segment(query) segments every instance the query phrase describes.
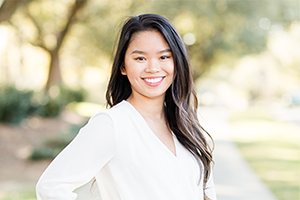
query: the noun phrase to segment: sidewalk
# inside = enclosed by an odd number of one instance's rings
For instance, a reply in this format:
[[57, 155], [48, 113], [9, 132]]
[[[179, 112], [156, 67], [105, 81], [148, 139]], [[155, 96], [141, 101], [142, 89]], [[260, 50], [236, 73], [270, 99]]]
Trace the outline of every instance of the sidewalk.
[[201, 115], [199, 119], [205, 129], [211, 134], [214, 139], [215, 143], [214, 160], [215, 158], [214, 176], [215, 186], [218, 200], [275, 200], [277, 199], [253, 171], [249, 166], [240, 153], [237, 147], [232, 141], [230, 127], [226, 120], [228, 113], [226, 110], [219, 110], [208, 108], [200, 108], [199, 111]]

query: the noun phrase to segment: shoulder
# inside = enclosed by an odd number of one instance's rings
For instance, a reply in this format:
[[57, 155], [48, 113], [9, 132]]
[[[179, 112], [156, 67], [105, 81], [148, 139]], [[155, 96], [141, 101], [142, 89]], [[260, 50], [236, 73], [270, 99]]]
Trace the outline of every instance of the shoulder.
[[127, 131], [126, 127], [130, 126], [130, 124], [134, 124], [134, 120], [131, 120], [130, 113], [131, 112], [130, 107], [126, 101], [123, 101], [109, 109], [100, 111], [95, 114], [92, 116], [84, 127], [82, 127], [81, 132], [87, 134], [87, 133], [96, 135], [97, 137], [100, 135], [104, 135], [105, 137], [109, 137], [113, 136], [118, 140], [120, 133], [123, 133]]
[[124, 115], [126, 112], [123, 104], [127, 102], [120, 102], [120, 103], [113, 107], [109, 109], [100, 111], [93, 115], [88, 121], [80, 130], [79, 135], [84, 135], [84, 137], [88, 137], [96, 139], [100, 137], [103, 137], [107, 139], [109, 138], [113, 138], [117, 139], [119, 132], [123, 129], [118, 128], [129, 122], [124, 122], [123, 118], [125, 118]]
[[127, 106], [128, 106], [126, 101], [123, 101], [118, 104], [106, 110], [99, 111], [90, 118], [89, 122], [94, 121], [98, 121], [107, 122], [114, 123], [112, 124], [116, 125], [125, 120], [126, 119], [126, 115], [128, 115], [128, 111]]

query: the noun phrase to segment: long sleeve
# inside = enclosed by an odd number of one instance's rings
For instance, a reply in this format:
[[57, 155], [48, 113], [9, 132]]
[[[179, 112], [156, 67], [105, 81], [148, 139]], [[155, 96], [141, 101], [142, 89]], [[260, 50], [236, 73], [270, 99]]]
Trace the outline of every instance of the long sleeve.
[[207, 182], [205, 192], [209, 199], [212, 200], [217, 200], [217, 199], [215, 191], [213, 178], [213, 174], [212, 171]]
[[104, 165], [112, 159], [116, 151], [117, 139], [112, 119], [106, 113], [99, 113], [91, 118], [87, 125], [82, 128], [74, 139], [52, 162], [45, 171], [39, 180], [36, 187], [37, 199], [40, 200], [74, 200], [78, 196], [73, 191], [77, 188], [83, 185], [93, 178], [101, 169]]

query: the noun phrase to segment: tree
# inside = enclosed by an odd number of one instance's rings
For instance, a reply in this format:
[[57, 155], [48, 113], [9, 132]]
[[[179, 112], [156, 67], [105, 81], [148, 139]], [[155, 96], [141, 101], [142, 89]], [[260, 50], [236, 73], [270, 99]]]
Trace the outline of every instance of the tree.
[[[82, 7], [86, 4], [87, 0], [75, 0], [74, 4], [69, 6], [68, 13], [64, 24], [60, 28], [55, 27], [52, 33], [47, 33], [43, 27], [46, 20], [39, 20], [40, 15], [36, 16], [32, 15], [30, 11], [30, 7], [33, 3], [38, 8], [41, 4], [46, 3], [43, 1], [39, 2], [33, 1], [33, 2], [22, 0], [24, 1], [11, 1], [5, 0], [0, 9], [0, 19], [9, 21], [18, 7], [20, 12], [24, 12], [24, 15], [30, 19], [32, 23], [35, 27], [37, 31], [37, 37], [32, 40], [28, 38], [28, 40], [32, 45], [40, 47], [50, 54], [50, 59], [48, 77], [46, 85], [45, 90], [48, 91], [50, 87], [57, 84], [60, 85], [62, 80], [61, 79], [61, 75], [59, 57], [59, 51], [61, 47], [65, 37], [71, 27], [78, 19], [76, 15]], [[51, 44], [47, 44], [46, 37], [50, 35], [54, 37]], [[54, 7], [56, 2], [52, 2]], [[47, 19], [47, 20], [51, 20], [51, 17]]]
[[265, 49], [268, 36], [273, 31], [280, 29], [283, 31], [288, 28], [291, 23], [296, 20], [299, 13], [299, 1], [293, 1], [228, 1], [174, 1], [171, 6], [169, 1], [152, 1], [153, 5], [153, 11], [166, 16], [170, 19], [179, 30], [183, 37], [186, 33], [193, 33], [196, 39], [195, 43], [189, 46], [189, 50], [194, 68], [194, 79], [198, 78], [215, 65], [222, 64], [233, 66], [234, 62], [240, 57], [247, 54], [257, 54]]
[[23, 6], [30, 2], [32, 0], [22, 0], [14, 1], [4, 0], [4, 2], [2, 2], [2, 4], [0, 8], [0, 24], [2, 21], [6, 21], [10, 20], [11, 17], [18, 7]]
[[[259, 53], [266, 47], [266, 41], [270, 32], [277, 28], [284, 30], [294, 21], [299, 14], [297, 1], [245, 1], [241, 0], [235, 1], [171, 1], [157, 1], [137, 0], [87, 1], [75, 0], [71, 1], [10, 1], [6, 0], [0, 8], [0, 19], [9, 20], [14, 26], [19, 27], [24, 21], [18, 18], [19, 22], [10, 20], [14, 9], [16, 14], [23, 14], [24, 18], [29, 19], [36, 29], [36, 38], [28, 37], [27, 39], [30, 43], [43, 49], [51, 56], [48, 79], [46, 89], [57, 83], [61, 83], [60, 66], [60, 59], [68, 59], [75, 66], [79, 68], [83, 66], [100, 66], [98, 57], [110, 57], [117, 34], [117, 25], [124, 20], [124, 16], [129, 16], [144, 13], [156, 13], [167, 17], [175, 26], [183, 37], [189, 32], [195, 36], [196, 42], [187, 46], [191, 55], [195, 79], [201, 76], [212, 67], [219, 64], [233, 65], [237, 58], [246, 54]], [[8, 7], [8, 2], [14, 2], [10, 12], [4, 16], [4, 6]], [[66, 17], [55, 10], [63, 6], [68, 11]], [[44, 8], [52, 7], [48, 10]], [[48, 28], [49, 23], [52, 28]], [[64, 45], [70, 43], [74, 45]], [[69, 46], [73, 46], [71, 50]]]
[[[86, 43], [95, 45], [105, 53], [112, 51], [112, 47], [116, 38], [116, 27], [124, 17], [143, 13], [155, 13], [160, 14], [168, 18], [175, 26], [183, 37], [188, 33], [192, 33], [196, 39], [195, 43], [188, 46], [194, 69], [194, 79], [200, 77], [212, 67], [219, 64], [226, 64], [233, 67], [235, 61], [240, 57], [247, 54], [257, 54], [261, 52], [265, 49], [267, 39], [272, 31], [279, 29], [286, 30], [299, 14], [298, 5], [298, 1], [245, 1], [241, 0], [235, 1], [171, 1], [147, 1], [143, 0], [129, 1], [119, 1], [115, 0], [108, 3], [99, 5], [96, 0], [89, 3], [93, 9], [89, 9], [89, 14], [84, 18], [86, 27], [94, 32], [84, 32], [85, 35], [90, 35], [83, 41], [94, 41]], [[99, 23], [95, 23], [98, 19]]]
[[27, 9], [27, 14], [32, 21], [35, 25], [37, 29], [39, 34], [35, 41], [31, 42], [33, 45], [38, 46], [42, 48], [50, 54], [50, 58], [51, 58], [48, 75], [48, 79], [46, 85], [46, 91], [48, 91], [51, 86], [57, 84], [61, 84], [61, 74], [59, 60], [59, 51], [66, 35], [73, 23], [75, 23], [77, 19], [76, 16], [77, 12], [83, 7], [86, 2], [87, 1], [80, 0], [76, 0], [73, 6], [69, 9], [69, 13], [68, 13], [66, 22], [64, 26], [61, 31], [54, 33], [55, 37], [55, 41], [56, 45], [54, 45], [54, 48], [48, 47], [47, 46], [44, 41], [44, 37], [42, 27], [41, 29], [41, 24], [33, 17]]

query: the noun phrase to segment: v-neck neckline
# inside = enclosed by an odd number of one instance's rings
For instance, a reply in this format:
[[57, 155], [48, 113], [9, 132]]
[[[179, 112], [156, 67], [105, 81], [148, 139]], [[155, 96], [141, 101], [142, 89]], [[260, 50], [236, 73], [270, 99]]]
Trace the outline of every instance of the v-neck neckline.
[[178, 145], [176, 143], [176, 136], [171, 131], [173, 143], [175, 151], [175, 154], [164, 144], [152, 130], [145, 119], [132, 104], [125, 100], [122, 101], [124, 102], [129, 105], [129, 106], [136, 114], [142, 121], [145, 125], [145, 126], [151, 134], [149, 135], [153, 135], [151, 137], [155, 140], [172, 156], [177, 159], [178, 157]]

